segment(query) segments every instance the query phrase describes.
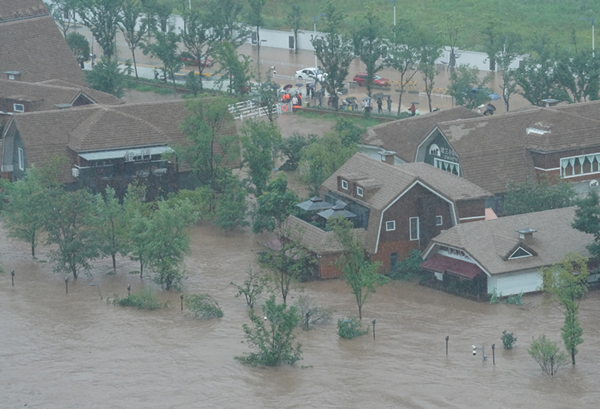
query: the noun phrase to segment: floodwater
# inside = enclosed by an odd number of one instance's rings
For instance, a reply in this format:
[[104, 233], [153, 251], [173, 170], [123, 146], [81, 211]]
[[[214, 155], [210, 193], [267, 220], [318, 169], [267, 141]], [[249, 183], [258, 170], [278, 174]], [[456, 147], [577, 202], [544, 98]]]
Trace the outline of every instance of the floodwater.
[[[378, 290], [364, 305], [364, 325], [376, 319], [376, 340], [370, 334], [351, 340], [340, 340], [335, 323], [296, 332], [303, 349], [303, 359], [297, 365], [265, 369], [246, 367], [233, 359], [248, 350], [243, 340], [242, 324], [249, 322], [245, 302], [237, 297], [230, 281], [241, 283], [248, 268], [255, 266], [255, 255], [265, 237], [244, 233], [224, 233], [203, 224], [193, 229], [192, 253], [187, 259], [186, 293], [209, 293], [215, 297], [224, 311], [224, 318], [204, 321], [181, 314], [178, 293], [159, 292], [167, 308], [153, 312], [115, 306], [106, 302], [107, 297], [125, 296], [128, 283], [134, 292], [143, 287], [156, 287], [148, 280], [127, 272], [137, 269], [137, 263], [119, 259], [117, 275], [106, 275], [111, 271], [109, 259], [97, 261], [91, 275], [69, 281], [69, 295], [65, 294], [64, 276], [52, 273], [45, 248], [39, 248], [39, 260], [31, 260], [26, 244], [7, 239], [0, 243], [0, 255], [5, 272], [0, 275], [0, 409], [9, 408], [249, 408], [597, 408], [600, 401], [600, 338], [597, 314], [600, 308], [600, 292], [590, 292], [580, 306], [585, 343], [580, 346], [577, 366], [565, 368], [553, 378], [545, 375], [525, 351], [532, 337], [544, 333], [558, 342], [563, 319], [559, 311], [542, 305], [543, 296], [524, 297], [525, 306], [497, 305], [468, 301], [410, 283], [393, 282]], [[303, 284], [303, 292], [334, 311], [334, 319], [357, 314], [357, 308], [346, 285], [339, 280]], [[514, 350], [504, 351], [499, 337], [505, 328], [519, 337]], [[472, 345], [484, 346], [489, 361], [482, 363], [481, 352], [472, 357]], [[291, 294], [293, 303], [302, 292], [298, 285]], [[496, 366], [492, 361], [491, 343], [496, 343]], [[445, 353], [445, 335], [450, 335], [448, 357]], [[11, 287], [10, 270], [15, 271], [15, 288]], [[98, 288], [89, 283], [99, 283], [104, 300], [100, 299]]]

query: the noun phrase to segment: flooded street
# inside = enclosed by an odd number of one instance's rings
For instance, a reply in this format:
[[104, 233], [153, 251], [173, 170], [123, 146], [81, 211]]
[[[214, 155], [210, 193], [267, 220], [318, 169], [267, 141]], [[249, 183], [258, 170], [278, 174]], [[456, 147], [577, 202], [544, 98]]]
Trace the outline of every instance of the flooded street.
[[[410, 283], [393, 282], [380, 289], [365, 304], [363, 323], [368, 326], [376, 318], [376, 340], [369, 334], [349, 341], [338, 339], [336, 323], [296, 332], [303, 347], [303, 359], [294, 367], [260, 369], [243, 366], [232, 358], [246, 352], [241, 325], [248, 322], [245, 301], [235, 297], [231, 281], [242, 283], [246, 269], [255, 265], [255, 252], [260, 249], [256, 236], [248, 233], [224, 233], [204, 224], [193, 230], [193, 250], [187, 261], [186, 293], [209, 293], [218, 300], [225, 317], [204, 322], [181, 314], [178, 293], [160, 292], [161, 301], [168, 302], [168, 309], [145, 311], [106, 304], [106, 297], [125, 296], [128, 283], [134, 291], [155, 285], [127, 272], [137, 270], [137, 263], [119, 259], [117, 275], [109, 275], [110, 260], [97, 261], [91, 277], [83, 275], [75, 282], [69, 281], [69, 295], [65, 294], [64, 276], [52, 273], [46, 260], [47, 248], [39, 248], [39, 261], [31, 261], [26, 244], [5, 239], [0, 246], [0, 254], [5, 270], [0, 276], [0, 408], [188, 408], [360, 408], [596, 408], [600, 399], [600, 337], [597, 314], [600, 309], [600, 292], [590, 292], [580, 306], [585, 343], [580, 346], [576, 367], [567, 366], [553, 378], [544, 375], [526, 351], [532, 336], [544, 333], [559, 342], [563, 316], [556, 310], [541, 305], [543, 296], [524, 297], [525, 307], [471, 302]], [[322, 305], [335, 308], [334, 319], [357, 314], [357, 307], [346, 285], [340, 280], [306, 283], [303, 290]], [[504, 351], [500, 338], [504, 328], [518, 336], [515, 350]], [[473, 357], [471, 345], [485, 346], [489, 361], [482, 364], [481, 353]], [[496, 366], [492, 362], [491, 343], [496, 343]], [[450, 335], [448, 358], [445, 354], [445, 335]], [[11, 289], [10, 270], [15, 269], [15, 287]], [[292, 304], [300, 294], [299, 285], [292, 293]], [[100, 300], [98, 288], [89, 283], [99, 283], [104, 300]]]

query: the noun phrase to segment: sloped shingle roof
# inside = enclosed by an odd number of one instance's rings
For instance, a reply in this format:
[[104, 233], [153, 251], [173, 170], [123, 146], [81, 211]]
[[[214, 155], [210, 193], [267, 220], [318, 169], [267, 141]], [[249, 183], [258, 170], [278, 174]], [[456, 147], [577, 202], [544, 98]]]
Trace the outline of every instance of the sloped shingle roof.
[[[575, 213], [575, 207], [565, 208], [505, 217], [493, 220], [480, 221], [457, 225], [433, 238], [429, 248], [436, 244], [449, 246], [463, 250], [467, 253], [492, 275], [538, 268], [558, 263], [568, 251], [577, 252], [587, 257], [591, 256], [585, 247], [593, 241], [593, 235], [583, 233], [571, 227]], [[526, 228], [534, 229], [532, 244], [528, 245], [538, 255], [534, 256], [507, 260], [508, 253], [516, 248], [520, 242], [516, 230]]]

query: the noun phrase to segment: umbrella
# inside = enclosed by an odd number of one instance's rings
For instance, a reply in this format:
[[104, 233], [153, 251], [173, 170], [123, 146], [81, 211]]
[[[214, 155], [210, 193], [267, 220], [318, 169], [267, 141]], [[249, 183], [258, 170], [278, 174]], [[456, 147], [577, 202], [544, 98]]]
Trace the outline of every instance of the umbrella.
[[315, 211], [320, 210], [318, 211], [329, 209], [333, 207], [329, 202], [324, 202], [320, 197], [314, 197], [306, 201], [296, 205], [298, 207], [304, 210], [309, 211]]
[[420, 103], [418, 102], [411, 102], [411, 104], [417, 105]]
[[302, 83], [298, 83], [297, 82], [296, 87], [301, 87], [305, 85]]
[[277, 90], [281, 87], [276, 83], [271, 83], [271, 86], [273, 90]]
[[363, 98], [363, 101], [372, 100], [372, 98], [370, 97], [367, 97]]
[[376, 99], [380, 98], [384, 98], [384, 94], [380, 93], [377, 93], [373, 95], [373, 98]]
[[288, 90], [292, 88], [293, 86], [292, 84], [288, 84], [283, 87], [284, 90]]
[[356, 214], [349, 211], [345, 210], [346, 203], [340, 200], [338, 200], [335, 205], [331, 208], [318, 213], [318, 215], [326, 219], [338, 217], [344, 217], [349, 218], [356, 217]]

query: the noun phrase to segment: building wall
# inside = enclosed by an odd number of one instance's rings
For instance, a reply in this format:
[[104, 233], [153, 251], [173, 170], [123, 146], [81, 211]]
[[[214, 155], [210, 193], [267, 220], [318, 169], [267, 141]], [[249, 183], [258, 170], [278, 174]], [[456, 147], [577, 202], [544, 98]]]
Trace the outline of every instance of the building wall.
[[412, 250], [419, 250], [419, 241], [404, 240], [395, 242], [380, 243], [378, 253], [371, 256], [371, 262], [379, 262], [382, 264], [379, 271], [384, 271], [386, 272], [391, 271], [392, 267], [391, 262], [391, 256], [393, 253], [397, 253], [397, 262], [401, 261], [407, 258]]
[[483, 220], [485, 217], [485, 206], [486, 198], [481, 198], [483, 199], [465, 200], [459, 201], [457, 204], [457, 211], [459, 219], [459, 223], [463, 223], [472, 221]]
[[542, 281], [538, 270], [531, 270], [508, 274], [496, 275], [488, 278], [488, 293], [493, 293], [495, 288], [497, 293], [506, 296], [522, 293], [527, 293], [539, 291]]
[[318, 263], [319, 276], [324, 279], [334, 278], [341, 277], [342, 275], [341, 271], [336, 268], [334, 264], [340, 254], [327, 254], [319, 256]]

